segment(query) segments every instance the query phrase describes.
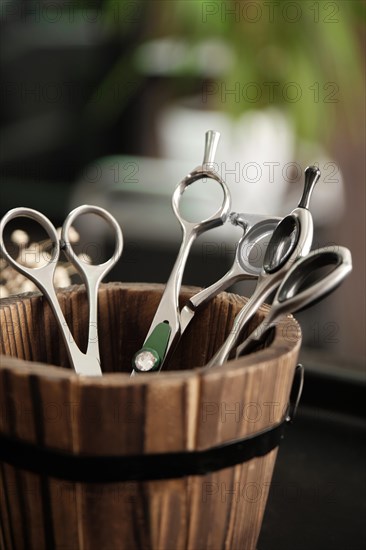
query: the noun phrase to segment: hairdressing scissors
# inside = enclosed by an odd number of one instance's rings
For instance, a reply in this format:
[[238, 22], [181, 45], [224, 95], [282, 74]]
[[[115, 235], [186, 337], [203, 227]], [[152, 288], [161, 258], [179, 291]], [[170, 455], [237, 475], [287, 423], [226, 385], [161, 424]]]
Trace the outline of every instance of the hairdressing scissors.
[[316, 167], [306, 167], [303, 193], [297, 207], [279, 223], [272, 235], [265, 254], [263, 266], [254, 292], [249, 300], [235, 318], [233, 327], [224, 343], [211, 359], [206, 366], [210, 367], [223, 364], [227, 360], [238, 342], [245, 327], [258, 309], [272, 292], [280, 285], [281, 281], [291, 267], [293, 263], [310, 252], [313, 239], [313, 222], [311, 213], [308, 209], [312, 192], [320, 176], [320, 170]]
[[263, 255], [274, 230], [281, 220], [279, 217], [267, 217], [263, 216], [231, 213], [230, 218], [232, 223], [243, 228], [243, 234], [236, 247], [236, 251], [233, 264], [226, 274], [216, 282], [191, 297], [181, 311], [180, 318], [180, 325], [181, 335], [183, 334], [198, 308], [232, 285], [241, 280], [257, 279], [261, 270], [260, 258]]
[[[249, 279], [257, 279], [260, 272], [261, 268], [258, 264], [258, 257], [262, 256], [268, 243], [273, 231], [282, 218], [276, 217], [269, 218], [265, 216], [231, 213], [230, 218], [232, 223], [243, 228], [243, 234], [237, 245], [233, 264], [227, 273], [216, 282], [196, 294], [190, 298], [179, 314], [180, 330], [179, 338], [181, 337], [196, 313], [197, 309], [213, 298], [219, 293], [240, 280]], [[178, 338], [168, 344], [164, 361], [168, 360], [174, 351]]]
[[[102, 208], [96, 206], [84, 205], [76, 208], [68, 215], [62, 227], [60, 242], [55, 228], [48, 218], [38, 211], [25, 207], [21, 207], [10, 210], [2, 219], [0, 223], [0, 251], [9, 263], [19, 272], [34, 282], [48, 300], [55, 316], [65, 344], [71, 364], [78, 375], [98, 376], [102, 374], [100, 362], [97, 323], [97, 311], [98, 291], [99, 283], [116, 263], [121, 255], [123, 248], [123, 240], [121, 228], [114, 217]], [[80, 274], [86, 287], [89, 305], [88, 345], [85, 354], [80, 350], [73, 338], [60, 307], [53, 284], [54, 275], [61, 249]], [[3, 236], [5, 227], [10, 220], [20, 217], [26, 217], [38, 222], [48, 235], [52, 243], [52, 251], [49, 260], [42, 266], [35, 268], [29, 268], [17, 262], [6, 249]], [[72, 225], [79, 216], [89, 213], [95, 214], [101, 217], [113, 228], [116, 237], [115, 250], [113, 256], [103, 264], [93, 265], [87, 263], [76, 255], [69, 241], [69, 231]]]
[[[205, 146], [203, 162], [183, 179], [175, 189], [172, 199], [172, 206], [174, 213], [182, 228], [183, 236], [179, 252], [153, 320], [142, 348], [135, 354], [132, 361], [133, 369], [132, 376], [137, 372], [146, 372], [160, 369], [165, 358], [167, 351], [180, 336], [180, 316], [178, 299], [184, 270], [190, 249], [195, 239], [201, 234], [224, 223], [229, 215], [231, 203], [230, 191], [221, 177], [209, 166], [213, 164], [220, 135], [218, 132], [208, 131], [205, 136]], [[216, 181], [221, 187], [224, 195], [221, 207], [211, 217], [199, 222], [191, 222], [184, 219], [180, 211], [180, 203], [183, 195], [188, 186], [203, 178], [208, 178]]]
[[[300, 259], [292, 266], [279, 286], [268, 314], [262, 322], [236, 350], [236, 357], [246, 354], [257, 349], [264, 340], [269, 329], [274, 326], [279, 319], [289, 313], [294, 313], [301, 310], [322, 299], [339, 286], [344, 279], [352, 270], [352, 259], [350, 251], [344, 247], [325, 247], [314, 251], [304, 258]], [[330, 269], [324, 276], [323, 271], [324, 267]]]

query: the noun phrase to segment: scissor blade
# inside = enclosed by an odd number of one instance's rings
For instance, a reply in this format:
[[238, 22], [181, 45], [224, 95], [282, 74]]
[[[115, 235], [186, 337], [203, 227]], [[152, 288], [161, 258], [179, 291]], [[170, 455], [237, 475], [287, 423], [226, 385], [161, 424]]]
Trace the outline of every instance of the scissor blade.
[[180, 315], [180, 334], [182, 335], [185, 331], [195, 314], [196, 310], [189, 301], [182, 309]]

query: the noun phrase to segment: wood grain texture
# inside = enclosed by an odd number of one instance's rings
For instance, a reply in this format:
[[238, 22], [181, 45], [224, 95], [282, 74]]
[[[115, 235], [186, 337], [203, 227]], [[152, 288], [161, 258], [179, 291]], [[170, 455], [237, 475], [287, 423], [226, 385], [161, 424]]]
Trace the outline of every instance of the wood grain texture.
[[[223, 293], [197, 313], [167, 368], [158, 375], [146, 375], [130, 378], [132, 356], [141, 346], [161, 297], [163, 285], [110, 283], [102, 286], [99, 292], [99, 335], [103, 378], [79, 378], [70, 368], [65, 348], [52, 313], [44, 298], [37, 293], [0, 300], [1, 337], [0, 342], [0, 432], [39, 445], [72, 452], [99, 455], [127, 455], [205, 449], [261, 431], [282, 419], [287, 405], [301, 339], [299, 327], [291, 316], [277, 326], [275, 337], [268, 347], [254, 354], [209, 370], [200, 369], [222, 343], [231, 329], [235, 315], [245, 302], [245, 298]], [[254, 550], [259, 533], [277, 451], [275, 449], [263, 457], [204, 476], [190, 476], [179, 479], [108, 484], [72, 483], [25, 472], [3, 463], [0, 467], [0, 548], [12, 549], [35, 548], [130, 550], [188, 550]], [[60, 303], [75, 339], [83, 350], [87, 347], [88, 306], [84, 286], [75, 286], [58, 292]], [[184, 287], [181, 297], [182, 304], [195, 290]], [[266, 310], [265, 306], [252, 321], [252, 328], [260, 321]]]

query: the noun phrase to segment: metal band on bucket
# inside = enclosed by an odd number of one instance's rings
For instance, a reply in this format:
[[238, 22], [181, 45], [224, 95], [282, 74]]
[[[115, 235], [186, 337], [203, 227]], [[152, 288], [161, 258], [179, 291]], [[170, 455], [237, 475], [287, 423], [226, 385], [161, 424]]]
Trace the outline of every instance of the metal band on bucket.
[[253, 436], [201, 451], [195, 451], [138, 455], [111, 456], [77, 455], [33, 444], [10, 437], [4, 434], [0, 434], [0, 460], [17, 468], [37, 474], [41, 474], [71, 482], [102, 483], [155, 480], [177, 478], [193, 475], [203, 475], [242, 463], [257, 457], [265, 455], [278, 446], [283, 436], [287, 419], [279, 424]]

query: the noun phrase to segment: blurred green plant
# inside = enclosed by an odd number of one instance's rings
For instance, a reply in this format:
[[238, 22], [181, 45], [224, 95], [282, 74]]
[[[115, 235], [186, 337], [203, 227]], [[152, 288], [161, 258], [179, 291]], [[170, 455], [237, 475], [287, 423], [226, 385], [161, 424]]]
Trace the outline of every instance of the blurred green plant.
[[[172, 0], [151, 2], [144, 0], [105, 0], [102, 5], [104, 21], [109, 33], [122, 44], [127, 44], [125, 51], [106, 75], [100, 86], [106, 91], [122, 80], [125, 84], [119, 91], [118, 102], [95, 102], [93, 97], [88, 106], [88, 115], [101, 117], [106, 124], [124, 110], [132, 94], [136, 92], [149, 75], [149, 53], [154, 45], [165, 40], [165, 54], [159, 74], [169, 79], [171, 84], [191, 94], [199, 89], [207, 91], [203, 107], [224, 110], [236, 116], [250, 109], [277, 106], [289, 114], [294, 125], [296, 134], [310, 140], [321, 138], [324, 142], [340, 126], [355, 136], [358, 123], [358, 109], [363, 103], [364, 71], [360, 40], [366, 12], [365, 3], [354, 0], [329, 2], [325, 1], [280, 2], [275, 0], [237, 1]], [[219, 60], [213, 48], [211, 57], [206, 53], [206, 71], [202, 64], [202, 56], [197, 55], [197, 47], [211, 42], [225, 46], [232, 54], [226, 65], [220, 64], [220, 74], [212, 75]], [[165, 63], [170, 54], [171, 62]]]

